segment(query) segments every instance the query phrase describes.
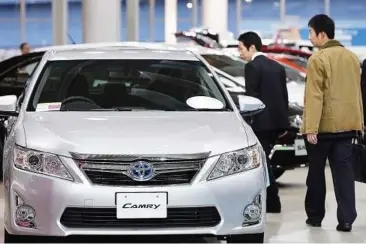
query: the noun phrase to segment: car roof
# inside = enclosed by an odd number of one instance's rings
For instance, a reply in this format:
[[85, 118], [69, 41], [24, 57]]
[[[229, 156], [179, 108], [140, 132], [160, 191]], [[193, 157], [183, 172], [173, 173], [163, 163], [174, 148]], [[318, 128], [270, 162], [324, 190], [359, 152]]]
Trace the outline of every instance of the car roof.
[[221, 55], [225, 54], [221, 51], [216, 49], [204, 47], [199, 45], [194, 45], [178, 43], [171, 44], [163, 43], [140, 43], [141, 45], [154, 46], [159, 47], [166, 48], [170, 50], [187, 50], [191, 51], [200, 55], [207, 55], [212, 54]]
[[49, 46], [45, 47], [37, 48], [32, 51], [39, 52], [53, 50], [57, 51], [68, 50], [93, 49], [97, 48], [110, 47], [137, 47], [155, 49], [171, 50], [186, 51], [186, 50], [191, 51], [197, 53], [201, 55], [205, 55], [211, 54], [222, 55], [225, 53], [219, 50], [218, 50], [197, 45], [183, 44], [180, 43], [170, 44], [162, 42], [107, 42], [103, 43], [99, 43], [77, 44], [57, 46]]
[[55, 50], [59, 51], [64, 50], [79, 49], [94, 48], [110, 46], [117, 46], [121, 44], [120, 42], [103, 42], [99, 43], [87, 43], [77, 44], [61, 45], [51, 46], [47, 46], [36, 48], [33, 49], [32, 52], [45, 52], [51, 50]]
[[199, 61], [198, 57], [192, 52], [186, 49], [170, 49], [164, 46], [142, 45], [130, 43], [123, 43], [105, 44], [100, 43], [96, 44], [81, 44], [56, 47], [50, 47], [48, 52], [48, 60], [71, 60], [94, 59], [161, 59], [176, 60]]

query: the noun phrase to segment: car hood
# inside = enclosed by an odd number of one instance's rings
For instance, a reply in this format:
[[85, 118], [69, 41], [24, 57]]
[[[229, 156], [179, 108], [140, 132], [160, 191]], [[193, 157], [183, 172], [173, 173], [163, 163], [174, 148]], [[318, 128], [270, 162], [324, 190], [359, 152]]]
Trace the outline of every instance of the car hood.
[[235, 112], [97, 112], [39, 112], [37, 113], [27, 113], [24, 118], [23, 123], [26, 141], [26, 147], [69, 157], [71, 152], [83, 154], [132, 154], [136, 155], [169, 154], [190, 154], [211, 152], [211, 156], [245, 147], [256, 143], [256, 137], [246, 135], [252, 132], [248, 125], [241, 120]]

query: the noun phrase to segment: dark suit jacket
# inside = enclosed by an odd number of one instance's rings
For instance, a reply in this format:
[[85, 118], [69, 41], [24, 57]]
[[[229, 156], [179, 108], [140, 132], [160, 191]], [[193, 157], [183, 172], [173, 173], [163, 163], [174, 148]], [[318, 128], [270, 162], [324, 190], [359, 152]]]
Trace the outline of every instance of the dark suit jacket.
[[246, 65], [245, 69], [246, 95], [255, 97], [261, 100], [265, 104], [266, 108], [259, 114], [254, 117], [252, 126], [253, 130], [261, 131], [265, 130], [280, 131], [287, 129], [289, 125], [288, 114], [288, 93], [286, 83], [286, 73], [284, 67], [275, 61], [268, 59], [265, 55], [260, 55]]
[[362, 64], [361, 82], [362, 98], [363, 102], [364, 120], [364, 125], [366, 125], [366, 59], [365, 59]]

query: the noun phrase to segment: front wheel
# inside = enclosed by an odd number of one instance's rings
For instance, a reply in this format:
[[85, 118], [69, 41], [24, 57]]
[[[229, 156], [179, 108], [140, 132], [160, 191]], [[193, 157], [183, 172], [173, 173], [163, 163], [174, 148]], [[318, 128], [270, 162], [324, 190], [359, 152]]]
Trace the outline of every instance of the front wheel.
[[1, 183], [3, 180], [3, 142], [4, 141], [0, 140], [0, 165], [1, 169], [0, 180]]
[[238, 235], [236, 235], [228, 236], [226, 240], [228, 244], [229, 243], [264, 243], [264, 233], [258, 233], [256, 234]]
[[4, 227], [4, 243], [24, 243], [26, 242], [25, 238], [22, 237], [24, 236], [19, 236], [10, 234]]

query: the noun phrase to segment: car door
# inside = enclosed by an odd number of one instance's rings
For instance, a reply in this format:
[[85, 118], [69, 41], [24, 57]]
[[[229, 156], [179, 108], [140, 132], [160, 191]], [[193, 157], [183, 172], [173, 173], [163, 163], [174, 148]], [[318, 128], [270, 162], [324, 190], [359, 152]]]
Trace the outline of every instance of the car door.
[[15, 56], [4, 61], [0, 62], [0, 96], [9, 95], [16, 95], [18, 98], [23, 92], [26, 84], [28, 80], [32, 73], [35, 69], [42, 58], [44, 52], [36, 52], [28, 54]]

